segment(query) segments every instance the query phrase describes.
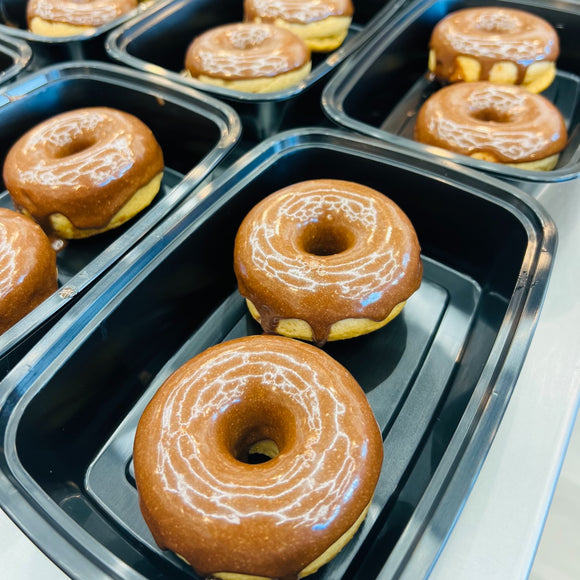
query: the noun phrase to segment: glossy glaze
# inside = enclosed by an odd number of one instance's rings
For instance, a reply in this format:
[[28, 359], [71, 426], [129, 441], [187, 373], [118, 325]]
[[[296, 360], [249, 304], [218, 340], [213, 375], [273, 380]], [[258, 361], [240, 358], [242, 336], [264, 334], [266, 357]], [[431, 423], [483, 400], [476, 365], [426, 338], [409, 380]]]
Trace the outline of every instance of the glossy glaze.
[[52, 213], [62, 213], [78, 228], [96, 228], [106, 226], [111, 218], [139, 188], [150, 182], [153, 177], [163, 170], [163, 154], [150, 129], [136, 117], [114, 109], [97, 107], [70, 111], [51, 118], [34, 127], [19, 139], [10, 150], [4, 163], [4, 181], [15, 205], [27, 211], [44, 226]]
[[301, 23], [315, 22], [333, 16], [351, 16], [353, 12], [353, 6], [351, 0], [244, 0], [244, 16], [246, 20], [253, 20], [258, 17], [264, 22], [273, 22], [278, 18], [288, 22]]
[[503, 163], [533, 161], [560, 152], [567, 144], [567, 132], [562, 116], [556, 107], [541, 95], [534, 94], [521, 87], [509, 85], [500, 85], [484, 82], [449, 85], [436, 92], [423, 105], [417, 117], [414, 137], [421, 142], [466, 155], [482, 152], [492, 153]]
[[274, 332], [280, 318], [296, 318], [307, 321], [313, 330], [315, 342], [321, 344], [326, 341], [331, 325], [343, 319], [366, 318], [376, 321], [384, 320], [394, 307], [408, 298], [420, 285], [422, 270], [419, 244], [413, 226], [398, 206], [384, 195], [363, 185], [341, 180], [313, 180], [299, 183], [274, 193], [254, 207], [240, 226], [235, 242], [234, 265], [240, 292], [256, 306], [265, 332]]
[[27, 16], [28, 22], [35, 17], [54, 23], [65, 23], [77, 26], [97, 27], [108, 23], [135, 8], [138, 4], [137, 0], [28, 0], [27, 7]]
[[433, 30], [429, 46], [436, 52], [437, 64], [434, 72], [437, 77], [448, 79], [453, 76], [456, 66], [456, 56], [471, 56], [478, 60], [482, 67], [480, 80], [488, 80], [491, 68], [497, 61], [510, 61], [518, 67], [518, 83], [522, 83], [527, 67], [532, 63], [542, 61], [555, 61], [559, 55], [559, 40], [555, 29], [545, 20], [533, 14], [520, 10], [497, 7], [484, 7], [459, 10], [450, 14], [439, 22]]
[[[213, 346], [181, 367], [163, 384], [141, 417], [135, 439], [134, 466], [143, 514], [158, 544], [183, 556], [202, 576], [217, 572], [239, 572], [277, 578], [292, 578], [350, 528], [372, 498], [382, 463], [382, 437], [362, 389], [347, 370], [318, 348], [286, 337], [250, 336]], [[279, 448], [278, 456], [255, 466], [244, 461], [244, 453], [256, 440], [273, 439]]]
[[188, 48], [185, 60], [185, 68], [194, 78], [202, 75], [229, 80], [272, 77], [303, 67], [310, 59], [310, 51], [302, 41], [289, 31], [267, 24], [238, 23], [217, 27], [206, 32], [195, 39]]
[[46, 235], [38, 225], [28, 218], [8, 209], [0, 208], [0, 334], [7, 330], [57, 290], [57, 278], [56, 255]]

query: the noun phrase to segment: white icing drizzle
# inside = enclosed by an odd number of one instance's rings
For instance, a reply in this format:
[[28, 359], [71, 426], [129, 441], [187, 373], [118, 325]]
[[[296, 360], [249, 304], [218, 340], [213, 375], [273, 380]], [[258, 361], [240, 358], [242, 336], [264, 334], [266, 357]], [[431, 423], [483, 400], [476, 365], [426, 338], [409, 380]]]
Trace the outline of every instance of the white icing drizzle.
[[[366, 444], [351, 440], [344, 429], [347, 412], [328, 376], [321, 377], [319, 370], [293, 354], [269, 352], [267, 358], [262, 356], [264, 347], [261, 342], [257, 346], [225, 350], [195, 368], [174, 387], [162, 410], [160, 438], [157, 447], [157, 473], [165, 491], [178, 497], [188, 509], [204, 518], [238, 524], [243, 518], [266, 517], [273, 525], [306, 526], [315, 530], [324, 528], [332, 521], [360, 483], [358, 474], [361, 460], [366, 454]], [[305, 430], [308, 434], [304, 448], [297, 456], [286, 455], [271, 477], [266, 472], [260, 473], [260, 485], [240, 478], [223, 477], [207, 468], [204, 453], [214, 453], [207, 441], [199, 441], [206, 436], [195, 427], [215, 421], [227, 410], [241, 401], [249, 384], [258, 381], [277, 393], [282, 405], [285, 399], [296, 401], [306, 415]], [[311, 502], [312, 493], [316, 493], [319, 501]], [[191, 389], [192, 384], [203, 387]], [[321, 420], [324, 407], [324, 426]]]
[[28, 8], [29, 16], [36, 16], [44, 20], [52, 22], [63, 22], [78, 25], [100, 26], [109, 22], [133, 8], [137, 3], [130, 0], [87, 0], [83, 1], [65, 0], [32, 0]]
[[[255, 221], [249, 236], [249, 242], [252, 249], [251, 261], [256, 270], [284, 287], [312, 293], [322, 289], [331, 288], [337, 296], [353, 302], [368, 300], [372, 293], [397, 282], [406, 272], [405, 263], [397, 253], [397, 248], [389, 243], [392, 227], [381, 227], [384, 223], [380, 217], [384, 209], [379, 210], [377, 202], [371, 197], [334, 188], [313, 188], [305, 195], [288, 194], [277, 203], [275, 215]], [[304, 260], [303, 253], [295, 251], [279, 233], [279, 223], [295, 222], [297, 231], [300, 224], [306, 224], [332, 214], [339, 214], [345, 217], [355, 230], [365, 231], [364, 248], [360, 251], [344, 251], [340, 261], [318, 259]]]
[[468, 10], [452, 14], [445, 20], [440, 23], [442, 32], [446, 37], [450, 45], [456, 53], [506, 61], [529, 63], [546, 57], [553, 48], [552, 43], [544, 43], [546, 32], [534, 18], [534, 27], [529, 24], [532, 15], [526, 15], [526, 20], [522, 21], [517, 13], [505, 11], [500, 9], [482, 9], [477, 17]]
[[321, 20], [338, 13], [340, 14], [344, 8], [345, 2], [331, 0], [324, 2], [320, 0], [253, 0], [253, 9], [260, 17], [273, 19], [278, 18], [304, 23]]
[[4, 222], [0, 221], [0, 298], [1, 299], [8, 295], [12, 290], [16, 281], [16, 265], [20, 251], [16, 239], [19, 236], [13, 228], [11, 236]]
[[[445, 108], [454, 112], [453, 116], [438, 114], [430, 115], [427, 127], [431, 134], [461, 150], [473, 152], [489, 149], [499, 152], [509, 159], [517, 160], [532, 157], [545, 149], [547, 142], [553, 141], [554, 134], [559, 138], [558, 127], [552, 121], [553, 112], [546, 113], [533, 103], [538, 97], [522, 89], [489, 85], [468, 94], [464, 86], [445, 91]], [[506, 122], [493, 122], [477, 121], [473, 114], [485, 110], [496, 112], [500, 115], [506, 115]]]
[[[101, 187], [112, 180], [119, 179], [135, 162], [135, 156], [131, 146], [131, 137], [117, 117], [111, 123], [100, 113], [92, 112], [75, 115], [69, 115], [44, 126], [32, 133], [26, 145], [26, 154], [31, 161], [31, 165], [27, 169], [19, 171], [19, 180], [29, 186], [37, 185], [48, 186], [75, 187], [88, 181], [95, 186]], [[98, 130], [101, 137], [81, 151], [62, 157], [58, 153], [77, 142], [84, 134]], [[51, 158], [45, 151], [52, 151], [55, 157]]]
[[293, 36], [286, 31], [269, 25], [245, 23], [214, 29], [200, 36], [194, 45], [199, 59], [200, 67], [205, 75], [228, 78], [241, 76], [250, 78], [275, 76], [286, 72], [304, 64], [304, 49], [298, 41], [298, 48], [292, 47]]

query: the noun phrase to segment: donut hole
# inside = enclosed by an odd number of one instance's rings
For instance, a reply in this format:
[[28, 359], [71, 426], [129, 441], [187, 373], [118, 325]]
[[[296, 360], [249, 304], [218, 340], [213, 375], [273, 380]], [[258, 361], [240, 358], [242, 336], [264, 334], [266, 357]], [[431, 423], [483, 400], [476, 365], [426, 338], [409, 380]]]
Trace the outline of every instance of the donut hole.
[[483, 122], [508, 123], [512, 121], [512, 115], [506, 111], [501, 110], [496, 108], [486, 108], [480, 109], [472, 110], [471, 115], [476, 120]]
[[235, 405], [224, 414], [220, 428], [225, 446], [229, 455], [238, 462], [249, 465], [258, 465], [266, 463], [274, 459], [289, 446], [296, 436], [296, 420], [287, 408], [267, 399], [267, 397], [252, 397], [247, 401], [241, 402]]
[[90, 148], [96, 144], [96, 139], [93, 137], [83, 135], [60, 147], [55, 151], [54, 156], [57, 159], [61, 159], [81, 153]]
[[339, 254], [347, 250], [353, 246], [355, 239], [353, 232], [345, 226], [334, 223], [330, 219], [323, 222], [316, 222], [308, 224], [303, 230], [299, 242], [300, 246], [304, 252], [318, 256], [327, 256]]

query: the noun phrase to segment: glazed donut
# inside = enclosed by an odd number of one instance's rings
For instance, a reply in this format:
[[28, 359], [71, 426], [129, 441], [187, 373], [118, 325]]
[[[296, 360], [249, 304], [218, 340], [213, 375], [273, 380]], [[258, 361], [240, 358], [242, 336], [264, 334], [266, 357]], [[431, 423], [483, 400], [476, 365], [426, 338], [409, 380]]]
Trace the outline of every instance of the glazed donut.
[[383, 457], [382, 436], [364, 392], [349, 372], [329, 355], [311, 345], [283, 337], [249, 336], [222, 343], [197, 355], [168, 378], [149, 403], [139, 421], [134, 442], [134, 470], [142, 514], [156, 542], [163, 549], [172, 550], [206, 578], [297, 578], [312, 573], [332, 558], [350, 540], [367, 513], [379, 476]]
[[520, 86], [495, 84], [483, 81], [450, 85], [441, 89], [429, 97], [422, 106], [417, 116], [415, 128], [415, 139], [422, 143], [439, 147], [460, 154], [530, 170], [550, 170], [556, 166], [560, 151], [567, 145], [567, 132], [564, 120], [558, 109], [544, 97], [530, 92]]
[[398, 206], [384, 195], [368, 187], [348, 181], [321, 179], [298, 183], [271, 194], [255, 206], [243, 220], [236, 235], [234, 253], [234, 268], [240, 294], [245, 297], [251, 313], [266, 332], [314, 341], [318, 346], [330, 341], [354, 337], [373, 331], [385, 325], [399, 313], [410, 296], [420, 285], [422, 273], [419, 244], [413, 226]]
[[64, 239], [84, 238], [118, 227], [150, 204], [160, 188], [164, 165], [162, 151], [151, 131], [143, 122], [128, 113], [104, 107], [92, 107], [65, 112], [40, 123], [25, 134], [12, 146], [5, 160], [3, 174], [5, 184], [16, 207], [40, 223], [48, 234]]
[[521, 10], [495, 7], [461, 9], [448, 15], [435, 26], [431, 36], [428, 68], [437, 79], [450, 82], [487, 80], [507, 84], [521, 84], [533, 92], [539, 93], [549, 86], [555, 78], [556, 70], [555, 62], [559, 55], [559, 39], [556, 31], [550, 23], [535, 15]]
[[57, 275], [56, 254], [48, 238], [40, 226], [28, 218], [14, 211], [0, 207], [0, 334], [5, 332], [57, 290]]
[[134, 0], [28, 0], [27, 7], [27, 20], [29, 30], [36, 34], [53, 37], [71, 36], [81, 34], [93, 34], [97, 28], [110, 22], [136, 8], [138, 1]]
[[298, 83], [310, 74], [311, 66], [310, 52], [302, 40], [290, 31], [268, 24], [236, 23], [217, 27], [207, 31], [194, 39], [187, 49], [185, 60], [185, 74], [202, 82], [235, 90], [252, 93], [267, 93], [285, 89]]
[[324, 52], [334, 50], [340, 46], [346, 37], [353, 17], [353, 4], [350, 0], [244, 0], [244, 20], [251, 22], [264, 22], [287, 28], [302, 38], [313, 52]]

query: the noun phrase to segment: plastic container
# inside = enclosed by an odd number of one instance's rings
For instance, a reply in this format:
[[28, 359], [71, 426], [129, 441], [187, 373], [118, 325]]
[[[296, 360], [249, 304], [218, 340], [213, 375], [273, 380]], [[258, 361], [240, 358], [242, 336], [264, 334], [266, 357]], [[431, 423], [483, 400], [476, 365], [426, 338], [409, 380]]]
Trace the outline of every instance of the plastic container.
[[32, 59], [32, 51], [29, 45], [25, 41], [15, 38], [0, 36], [0, 86], [15, 80], [29, 67]]
[[[436, 558], [485, 457], [508, 402], [533, 333], [546, 288], [556, 244], [555, 226], [535, 199], [506, 183], [444, 160], [424, 157], [395, 146], [388, 147], [334, 130], [303, 129], [268, 139], [195, 194], [205, 199], [197, 205], [189, 199], [107, 273], [0, 384], [0, 506], [70, 576], [82, 578], [98, 574], [128, 578], [193, 577], [191, 570], [175, 556], [161, 551], [154, 545], [138, 509], [131, 468], [132, 435], [143, 407], [169, 372], [206, 347], [230, 338], [261, 332], [237, 292], [232, 261], [234, 235], [245, 214], [267, 194], [299, 180], [326, 177], [354, 180], [383, 191], [403, 208], [417, 229], [425, 267], [423, 283], [398, 318], [374, 334], [326, 345], [325, 350], [349, 369], [364, 389], [383, 432], [385, 461], [373, 503], [361, 529], [343, 551], [317, 574], [316, 578], [394, 578], [403, 567], [414, 570], [413, 578], [423, 577]], [[413, 548], [421, 538], [431, 540], [418, 554]]]
[[104, 41], [106, 34], [116, 26], [145, 11], [154, 4], [155, 0], [147, 0], [141, 3], [132, 11], [96, 29], [93, 33], [62, 37], [50, 37], [33, 33], [28, 30], [26, 14], [27, 0], [3, 0], [0, 15], [0, 34], [26, 41], [33, 50], [33, 67], [40, 68], [59, 62], [70, 60], [90, 59], [103, 60], [106, 56]]
[[[57, 314], [61, 314], [73, 299], [86, 290], [91, 283], [135, 244], [221, 162], [236, 143], [241, 131], [239, 119], [231, 108], [205, 95], [156, 77], [110, 64], [92, 62], [72, 63], [52, 66], [29, 76], [0, 92], [0, 158], [2, 162], [11, 146], [24, 132], [45, 119], [64, 111], [87, 106], [103, 105], [121, 109], [137, 116], [151, 128], [162, 148], [166, 165], [161, 191], [150, 206], [121, 227], [88, 239], [71, 241], [58, 255], [59, 290], [18, 323], [0, 336], [0, 379], [6, 373], [37, 338], [49, 328]], [[0, 191], [0, 206], [15, 209], [6, 191]]]
[[113, 31], [107, 36], [106, 49], [110, 57], [134, 68], [149, 71], [188, 85], [223, 99], [235, 108], [242, 119], [245, 137], [260, 140], [278, 131], [292, 127], [314, 124], [324, 118], [319, 105], [322, 82], [336, 67], [365, 43], [396, 13], [405, 0], [391, 0], [385, 3], [374, 0], [361, 0], [357, 2], [350, 32], [342, 46], [329, 54], [313, 55], [313, 68], [311, 74], [296, 86], [268, 94], [252, 94], [209, 85], [183, 76], [182, 72], [187, 48], [193, 39], [204, 31], [223, 24], [242, 21], [243, 15], [243, 2], [236, 0], [222, 0], [218, 11], [214, 2], [207, 0], [174, 0], [161, 3], [150, 10]]
[[560, 156], [557, 167], [550, 172], [525, 170], [479, 160], [415, 142], [413, 136], [416, 116], [423, 102], [442, 85], [427, 79], [428, 44], [431, 33], [437, 22], [450, 13], [463, 8], [481, 6], [481, 2], [470, 0], [420, 0], [412, 3], [393, 20], [356, 55], [341, 67], [325, 87], [322, 98], [322, 107], [327, 116], [339, 125], [382, 140], [404, 146], [428, 156], [435, 155], [510, 179], [521, 181], [554, 181], [574, 178], [580, 174], [580, 42], [580, 5], [564, 1], [548, 3], [543, 2], [497, 1], [486, 2], [485, 5], [522, 9], [539, 15], [554, 25], [560, 38], [561, 54], [557, 62], [558, 72], [555, 81], [543, 94], [557, 106], [564, 117], [569, 134], [568, 144]]

